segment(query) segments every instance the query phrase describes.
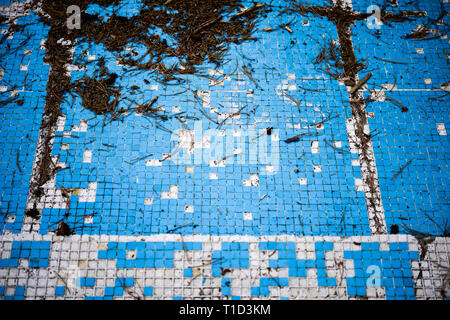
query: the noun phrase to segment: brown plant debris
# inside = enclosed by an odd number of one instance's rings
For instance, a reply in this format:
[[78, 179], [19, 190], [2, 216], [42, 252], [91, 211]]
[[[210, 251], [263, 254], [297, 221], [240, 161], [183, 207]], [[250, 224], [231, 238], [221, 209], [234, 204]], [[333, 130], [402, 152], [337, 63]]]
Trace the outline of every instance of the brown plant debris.
[[437, 38], [435, 36], [431, 37], [428, 36], [431, 35], [435, 34], [435, 30], [430, 29], [423, 25], [421, 25], [415, 30], [414, 30], [409, 34], [402, 36], [402, 38], [407, 39], [433, 39]]
[[297, 142], [301, 140], [299, 138], [298, 136], [294, 136], [294, 137], [289, 138], [283, 141], [288, 144], [293, 142]]
[[352, 94], [356, 92], [358, 90], [372, 77], [372, 73], [370, 73], [356, 83], [354, 87], [350, 90], [350, 94]]
[[291, 143], [300, 141], [300, 137], [313, 136], [318, 136], [318, 134], [316, 133], [310, 133], [306, 132], [287, 139], [283, 141], [288, 144]]
[[409, 160], [406, 164], [402, 166], [398, 172], [390, 179], [393, 180], [399, 175], [407, 168], [405, 167], [408, 167], [412, 161], [413, 160]]
[[415, 19], [414, 18], [426, 16], [426, 12], [422, 11], [414, 11], [408, 10], [402, 11], [395, 13], [391, 11], [387, 11], [384, 9], [382, 10], [381, 11], [381, 21], [385, 24], [390, 25], [390, 22], [399, 22], [412, 21]]
[[119, 104], [120, 92], [120, 88], [114, 86], [115, 79], [117, 78], [117, 74], [111, 74], [106, 70], [105, 65], [104, 58], [100, 58], [98, 62], [100, 69], [95, 73], [93, 77], [88, 77], [86, 76], [76, 83], [73, 90], [81, 97], [83, 107], [99, 115], [110, 114], [118, 113], [117, 108]]
[[[345, 85], [353, 88], [352, 93], [349, 92], [350, 100], [350, 104], [352, 115], [355, 120], [355, 134], [359, 140], [356, 143], [360, 153], [359, 155], [360, 161], [370, 168], [374, 163], [371, 154], [371, 134], [367, 134], [364, 129], [368, 122], [364, 104], [364, 99], [361, 99], [361, 94], [357, 89], [364, 84], [358, 81], [358, 72], [368, 67], [362, 62], [365, 60], [358, 60], [354, 51], [351, 36], [351, 26], [357, 21], [365, 20], [371, 14], [363, 14], [353, 11], [350, 7], [345, 5], [341, 0], [334, 1], [328, 0], [329, 6], [308, 6], [303, 4], [302, 1], [291, 0], [292, 7], [285, 10], [289, 12], [296, 12], [304, 16], [310, 15], [325, 18], [334, 23], [337, 29], [339, 47], [333, 42], [321, 47], [321, 51], [315, 60], [315, 64], [325, 63], [326, 71], [330, 76], [338, 80], [343, 80]], [[377, 177], [374, 172], [369, 171], [363, 177], [363, 182], [368, 187], [367, 208], [372, 211], [372, 219], [375, 234], [383, 234], [387, 232], [381, 217], [379, 206], [381, 199]]]
[[[319, 17], [326, 18], [335, 24], [337, 28], [339, 39], [339, 48], [333, 42], [326, 47], [322, 47], [323, 54], [318, 56], [313, 63], [317, 64], [324, 61], [334, 62], [326, 65], [327, 70], [330, 75], [337, 79], [346, 79], [346, 85], [351, 86], [355, 85], [354, 77], [356, 73], [365, 67], [361, 60], [358, 62], [353, 51], [353, 46], [350, 39], [349, 28], [355, 21], [367, 19], [371, 14], [364, 13], [364, 14], [355, 12], [349, 7], [344, 5], [342, 1], [338, 1], [334, 5], [332, 1], [328, 1], [331, 6], [306, 6], [301, 1], [291, 0], [292, 6], [286, 10], [299, 13], [303, 16], [313, 15]], [[341, 74], [332, 70], [329, 66], [334, 66], [338, 69], [343, 68], [343, 73]]]
[[402, 104], [398, 101], [395, 99], [390, 97], [386, 97], [385, 100], [390, 102], [396, 106], [400, 108], [401, 112], [408, 112], [409, 109]]
[[27, 209], [25, 212], [25, 216], [26, 216], [30, 217], [34, 219], [38, 219], [40, 216], [40, 211], [35, 208], [30, 208], [32, 209]]
[[[70, 30], [66, 25], [67, 17], [67, 1], [35, 0], [29, 5], [35, 8], [39, 7], [40, 21], [50, 27], [45, 45], [46, 52], [44, 62], [50, 65], [50, 72], [46, 87], [47, 95], [38, 148], [39, 156], [32, 174], [33, 178], [30, 184], [30, 195], [34, 204], [42, 196], [41, 187], [59, 170], [51, 158], [52, 141], [57, 120], [61, 113], [60, 108], [66, 94], [76, 94], [81, 97], [83, 106], [97, 114], [109, 116], [111, 121], [120, 119], [128, 110], [119, 108], [121, 97], [120, 87], [115, 85], [118, 75], [107, 71], [103, 58], [97, 61], [100, 69], [92, 78], [87, 76], [72, 84], [66, 67], [73, 63], [78, 65], [80, 58], [73, 62], [72, 51], [75, 43], [100, 44], [116, 56], [118, 62], [125, 67], [131, 68], [125, 72], [136, 71], [146, 72], [146, 84], [151, 75], [155, 80], [167, 84], [178, 83], [183, 80], [175, 76], [183, 74], [194, 74], [197, 66], [206, 61], [220, 66], [229, 46], [249, 40], [257, 40], [252, 36], [258, 17], [270, 10], [267, 5], [257, 4], [250, 8], [244, 9], [241, 0], [144, 0], [142, 7], [137, 15], [130, 17], [119, 16], [116, 11], [121, 2], [120, 0], [74, 0], [69, 4], [78, 6], [81, 11], [81, 29]], [[89, 4], [96, 4], [101, 7], [112, 9], [112, 14], [107, 20], [96, 14], [85, 13]], [[154, 114], [153, 102], [137, 104], [137, 111], [164, 120], [164, 115]], [[133, 47], [142, 45], [147, 49], [141, 56]], [[8, 32], [12, 32], [22, 26], [12, 26]], [[174, 59], [179, 62], [166, 63], [166, 59]], [[136, 85], [131, 90], [141, 90]], [[6, 40], [6, 33], [0, 41]]]
[[59, 236], [69, 236], [74, 234], [74, 230], [70, 228], [68, 224], [66, 222], [62, 221], [58, 223], [57, 228], [55, 231], [55, 234]]
[[399, 232], [399, 226], [395, 224], [394, 224], [390, 226], [390, 234], [398, 234]]
[[252, 75], [252, 74], [254, 71], [251, 65], [243, 65], [242, 67], [242, 71], [256, 86], [257, 88], [261, 87], [259, 85]]
[[[252, 35], [255, 30], [256, 19], [263, 11], [267, 11], [266, 5], [257, 4], [246, 10], [238, 12], [242, 7], [241, 1], [235, 0], [228, 1], [220, 0], [209, 0], [205, 1], [195, 0], [175, 0], [168, 2], [161, 0], [145, 0], [139, 14], [128, 18], [114, 14], [105, 22], [97, 23], [94, 29], [89, 30], [85, 36], [97, 43], [102, 43], [110, 51], [118, 54], [118, 60], [121, 64], [142, 70], [149, 70], [162, 76], [163, 81], [175, 80], [176, 74], [195, 73], [195, 66], [201, 64], [205, 61], [220, 65], [228, 47], [232, 43], [239, 43], [246, 40], [256, 40]], [[126, 50], [130, 43], [141, 44], [146, 47], [146, 52], [141, 55]], [[165, 58], [177, 58], [177, 63], [165, 63]]]

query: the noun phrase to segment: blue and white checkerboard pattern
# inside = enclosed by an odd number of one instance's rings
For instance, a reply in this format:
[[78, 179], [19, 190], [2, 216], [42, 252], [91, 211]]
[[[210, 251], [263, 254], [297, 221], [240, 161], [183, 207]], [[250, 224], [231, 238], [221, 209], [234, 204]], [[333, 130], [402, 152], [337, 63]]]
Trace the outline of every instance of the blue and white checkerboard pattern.
[[[445, 283], [442, 273], [447, 271], [444, 263], [448, 263], [448, 240], [439, 237], [428, 247], [427, 258], [419, 262], [419, 247], [415, 238], [404, 235], [395, 236], [313, 237], [279, 236], [249, 237], [237, 236], [165, 235], [136, 237], [130, 236], [75, 236], [64, 239], [52, 236], [15, 235], [1, 242], [2, 256], [0, 260], [1, 292], [4, 299], [36, 298], [63, 299], [191, 299], [354, 299], [366, 297], [372, 299], [425, 299], [440, 297], [440, 292]], [[378, 282], [372, 280], [378, 271], [380, 277]]]
[[[290, 21], [271, 14], [258, 24], [257, 41], [230, 46], [228, 61], [219, 71], [207, 63], [199, 68], [203, 73], [218, 77], [221, 81], [191, 76], [183, 86], [165, 86], [142, 74], [130, 74], [117, 80], [124, 89], [122, 94], [142, 103], [158, 96], [158, 105], [171, 119], [159, 122], [134, 113], [102, 127], [103, 118], [83, 108], [79, 98], [66, 96], [53, 140], [52, 157], [61, 166], [66, 167], [45, 185], [45, 195], [37, 205], [43, 216], [37, 220], [24, 216], [45, 102], [49, 66], [43, 62], [47, 27], [37, 21], [36, 13], [21, 13], [21, 2], [0, 1], [0, 14], [19, 17], [16, 24], [32, 23], [6, 40], [1, 49], [0, 106], [0, 169], [0, 299], [357, 299], [441, 299], [447, 291], [450, 241], [442, 237], [449, 215], [448, 178], [448, 83], [449, 41], [445, 35], [426, 41], [406, 40], [401, 37], [440, 13], [441, 3], [448, 11], [449, 3], [435, 0], [419, 4], [428, 17], [381, 27], [381, 41], [360, 21], [352, 29], [355, 54], [366, 59], [373, 76], [363, 94], [377, 96], [367, 108], [386, 226], [398, 225], [438, 237], [423, 250], [418, 240], [400, 228], [400, 235], [377, 235], [371, 230], [358, 153], [353, 151], [347, 121], [352, 118], [346, 87], [312, 64], [324, 40], [337, 40], [336, 26], [324, 19], [297, 16], [292, 33], [284, 29], [268, 33], [261, 29]], [[104, 56], [110, 72], [123, 73], [113, 54], [100, 45], [76, 43], [74, 55], [90, 61]], [[69, 211], [67, 223], [77, 231], [71, 237], [60, 237], [53, 234], [57, 224]], [[121, 15], [135, 15], [141, 7], [139, 1], [125, 1]], [[380, 5], [382, 1], [353, 0], [353, 9], [363, 12], [371, 5]], [[92, 72], [95, 65], [89, 64], [86, 70], [71, 70], [72, 82]], [[405, 113], [384, 98], [389, 96], [410, 109]], [[242, 72], [243, 65], [251, 66], [256, 84]], [[283, 141], [301, 133], [301, 141], [288, 144]], [[61, 190], [71, 193], [69, 207]], [[103, 12], [101, 7], [91, 5], [90, 12]], [[397, 10], [416, 10], [411, 3]], [[393, 180], [393, 176], [410, 160], [409, 165]], [[181, 120], [186, 113], [196, 119]], [[264, 134], [272, 126], [272, 135]], [[32, 37], [23, 45], [28, 33]]]

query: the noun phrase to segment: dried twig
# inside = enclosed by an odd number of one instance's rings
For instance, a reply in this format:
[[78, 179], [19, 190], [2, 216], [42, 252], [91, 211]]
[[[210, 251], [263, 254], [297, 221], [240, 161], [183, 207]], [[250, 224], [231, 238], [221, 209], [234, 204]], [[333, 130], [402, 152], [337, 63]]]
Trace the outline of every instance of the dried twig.
[[401, 174], [406, 167], [409, 166], [412, 161], [413, 160], [409, 160], [406, 164], [402, 166], [400, 170], [390, 179], [393, 180], [397, 177], [397, 176]]
[[372, 77], [372, 73], [370, 73], [368, 74], [356, 83], [354, 87], [353, 86], [349, 92], [351, 94], [353, 94], [358, 90]]

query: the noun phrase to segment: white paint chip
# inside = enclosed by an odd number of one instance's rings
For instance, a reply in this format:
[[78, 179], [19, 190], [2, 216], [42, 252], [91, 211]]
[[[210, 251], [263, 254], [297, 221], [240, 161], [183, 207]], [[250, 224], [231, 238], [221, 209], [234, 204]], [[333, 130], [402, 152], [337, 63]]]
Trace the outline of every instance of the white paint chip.
[[131, 260], [136, 258], [136, 252], [137, 254], [136, 250], [126, 250], [126, 259]]
[[146, 162], [146, 166], [162, 166], [162, 161], [158, 159], [148, 159]]
[[152, 205], [154, 201], [155, 200], [151, 197], [147, 198], [145, 198], [144, 201], [144, 205]]
[[220, 76], [224, 74], [223, 70], [213, 69], [209, 69], [208, 72], [210, 76]]
[[185, 171], [187, 173], [194, 173], [194, 166], [186, 166]]
[[178, 186], [176, 185], [171, 185], [168, 192], [161, 192], [161, 198], [164, 199], [178, 199]]
[[27, 269], [29, 266], [29, 260], [25, 259], [19, 259], [19, 266], [22, 268]]
[[60, 116], [59, 116], [57, 120], [57, 126], [56, 131], [62, 132], [63, 131], [64, 131], [65, 122], [66, 120], [66, 116], [64, 115]]
[[92, 159], [92, 150], [85, 150], [83, 154], [83, 163], [91, 163]]
[[212, 160], [209, 162], [209, 166], [212, 167], [225, 167], [225, 160]]
[[436, 124], [438, 133], [440, 135], [446, 136], [447, 135], [445, 125], [444, 123], [438, 123]]
[[243, 219], [246, 220], [252, 220], [252, 213], [250, 212], [244, 212], [243, 215]]
[[316, 154], [320, 153], [319, 152], [319, 142], [317, 141], [311, 141], [311, 153]]
[[81, 202], [95, 202], [96, 196], [97, 186], [97, 182], [90, 182], [87, 189], [79, 189], [79, 192], [78, 197], [79, 195], [78, 201]]
[[307, 178], [298, 178], [298, 181], [300, 185], [307, 185]]
[[209, 178], [213, 180], [217, 180], [218, 178], [218, 174], [216, 173], [210, 173], [209, 176]]
[[243, 180], [243, 186], [259, 186], [259, 178], [258, 174], [250, 174], [250, 179], [248, 180]]
[[396, 84], [392, 84], [386, 83], [387, 84], [382, 84], [382, 86], [385, 90], [390, 91], [398, 90], [397, 86]]
[[197, 96], [199, 96], [202, 100], [202, 107], [205, 108], [209, 108], [210, 106], [210, 92], [206, 90], [200, 90], [198, 91], [197, 92]]
[[92, 224], [93, 222], [93, 216], [91, 215], [87, 216], [85, 216], [84, 219], [84, 223], [87, 224]]
[[87, 132], [88, 126], [88, 121], [86, 120], [81, 120], [80, 123], [80, 125], [76, 126], [72, 126], [72, 131], [75, 132]]
[[356, 191], [360, 191], [364, 192], [365, 190], [364, 184], [362, 179], [356, 178], [355, 181]]
[[212, 86], [223, 86], [224, 84], [224, 80], [220, 80], [210, 79], [209, 81], [209, 85]]
[[386, 98], [385, 89], [372, 89], [374, 90], [369, 90], [371, 95], [371, 99], [375, 101], [379, 101], [382, 102], [386, 100]]
[[186, 205], [185, 208], [185, 212], [188, 213], [193, 213], [194, 211], [194, 206], [190, 205]]

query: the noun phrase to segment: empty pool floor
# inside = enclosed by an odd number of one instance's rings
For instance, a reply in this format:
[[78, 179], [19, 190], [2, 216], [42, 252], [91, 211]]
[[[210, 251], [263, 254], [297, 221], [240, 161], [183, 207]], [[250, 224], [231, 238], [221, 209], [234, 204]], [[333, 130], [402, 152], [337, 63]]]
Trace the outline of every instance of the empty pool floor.
[[[72, 55], [60, 76], [48, 44], [56, 27], [40, 19], [46, 10], [30, 1], [16, 2], [1, 0], [0, 91], [0, 299], [447, 299], [449, 292], [449, 140], [447, 136], [450, 44], [447, 35], [450, 5], [447, 0], [401, 1], [359, 0], [333, 4], [321, 0], [302, 2], [272, 1], [266, 13], [255, 20], [254, 40], [228, 44], [221, 66], [206, 62], [197, 66], [198, 75], [182, 75], [183, 83], [166, 83], [149, 71], [132, 72], [104, 44], [92, 39], [58, 40]], [[71, 84], [99, 75], [102, 60], [120, 93], [116, 114], [99, 114], [86, 107], [79, 93], [65, 92], [55, 110], [52, 98], [60, 80]], [[129, 20], [146, 7], [138, 0], [124, 0], [119, 4], [101, 5], [92, 0], [85, 12], [108, 19], [113, 13]], [[127, 52], [142, 56], [147, 48], [129, 42]], [[332, 16], [340, 7], [352, 21], [347, 24]], [[139, 112], [146, 106], [153, 112]], [[243, 2], [248, 9], [255, 4]]]

